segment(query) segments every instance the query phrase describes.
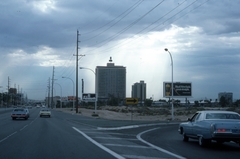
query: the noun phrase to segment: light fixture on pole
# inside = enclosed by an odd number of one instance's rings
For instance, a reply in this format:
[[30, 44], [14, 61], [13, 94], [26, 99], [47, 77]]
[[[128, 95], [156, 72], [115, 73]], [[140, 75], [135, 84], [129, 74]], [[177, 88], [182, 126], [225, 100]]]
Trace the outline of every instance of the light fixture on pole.
[[171, 87], [171, 91], [172, 105], [172, 120], [174, 120], [174, 111], [173, 98], [173, 61], [172, 56], [168, 49], [167, 48], [163, 49], [168, 52], [170, 56], [171, 60], [172, 72], [172, 80], [171, 84], [172, 82]]
[[71, 78], [67, 77], [61, 77], [64, 78], [71, 80], [73, 84], [73, 100], [72, 98], [73, 102], [72, 100], [73, 104], [73, 108], [72, 108], [74, 111], [74, 85], [75, 85], [73, 80]]
[[97, 92], [97, 84], [96, 86], [97, 83], [96, 78], [96, 74], [92, 69], [84, 67], [79, 67], [79, 69], [85, 69], [89, 70], [93, 72], [95, 76], [95, 109], [94, 114], [96, 114], [97, 108], [97, 97], [98, 99]]

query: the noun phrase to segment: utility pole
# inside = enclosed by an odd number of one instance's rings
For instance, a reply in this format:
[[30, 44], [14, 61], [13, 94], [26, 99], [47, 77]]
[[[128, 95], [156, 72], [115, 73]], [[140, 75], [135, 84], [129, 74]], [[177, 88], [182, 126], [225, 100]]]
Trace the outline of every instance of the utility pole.
[[77, 40], [76, 55], [76, 104], [75, 102], [76, 106], [76, 113], [78, 113], [78, 52], [79, 46], [78, 48], [79, 38], [79, 32], [77, 29]]
[[84, 92], [84, 79], [82, 79], [82, 95]]
[[53, 66], [52, 80], [52, 93], [51, 104], [51, 108], [53, 108], [53, 93], [54, 79], [54, 71], [55, 67]]
[[79, 34], [80, 36], [78, 29], [77, 31], [77, 43], [76, 41], [77, 45], [76, 50], [76, 55], [73, 56], [76, 56], [76, 104], [75, 102], [76, 106], [75, 105], [76, 109], [76, 113], [78, 113], [78, 64], [79, 58], [77, 57], [81, 56], [82, 57], [86, 55], [79, 55], [78, 52], [79, 46], [78, 45], [80, 41], [79, 40]]
[[8, 92], [7, 99], [7, 107], [9, 107], [9, 95], [10, 83], [10, 79], [8, 75], [8, 84], [7, 88]]
[[48, 108], [50, 108], [50, 78], [49, 76], [48, 85]]

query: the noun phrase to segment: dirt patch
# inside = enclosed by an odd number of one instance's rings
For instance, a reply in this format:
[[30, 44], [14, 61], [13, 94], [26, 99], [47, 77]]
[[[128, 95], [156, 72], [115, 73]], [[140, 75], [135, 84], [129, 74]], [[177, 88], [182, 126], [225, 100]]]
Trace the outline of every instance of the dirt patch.
[[[81, 115], [91, 117], [115, 120], [132, 120], [153, 121], [167, 121], [172, 120], [172, 112], [171, 108], [167, 107], [141, 107], [119, 106], [102, 106], [97, 108], [96, 113], [95, 112], [94, 107], [80, 108], [79, 109], [79, 113], [77, 114]], [[236, 109], [232, 110], [234, 108], [224, 108], [210, 107], [212, 108], [206, 107], [178, 107], [174, 108], [174, 120], [177, 121], [185, 121], [198, 111], [203, 110], [230, 110], [234, 111], [239, 112], [239, 109]], [[57, 110], [69, 113], [76, 114], [74, 109], [74, 112], [73, 110], [69, 108], [65, 108], [61, 109], [57, 109]], [[94, 116], [95, 113], [96, 116]]]

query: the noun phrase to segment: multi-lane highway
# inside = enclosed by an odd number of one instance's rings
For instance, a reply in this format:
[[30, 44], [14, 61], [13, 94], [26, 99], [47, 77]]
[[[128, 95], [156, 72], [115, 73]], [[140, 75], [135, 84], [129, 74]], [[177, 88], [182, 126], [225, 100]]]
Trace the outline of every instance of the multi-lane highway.
[[105, 158], [103, 159], [119, 158], [134, 159], [132, 158], [143, 159], [157, 159], [162, 158], [166, 159], [183, 158], [193, 159], [212, 158], [218, 158], [218, 159], [231, 157], [231, 159], [239, 158], [240, 154], [240, 147], [235, 144], [224, 144], [220, 146], [215, 144], [205, 148], [200, 147], [197, 141], [191, 140], [187, 143], [183, 142], [177, 131], [178, 123], [150, 122], [126, 121], [115, 121], [85, 117], [80, 115], [65, 113], [56, 110], [52, 110], [52, 118], [40, 118], [38, 114], [41, 108], [34, 108], [30, 110], [30, 118], [27, 120], [12, 120], [10, 117], [10, 110], [0, 111], [0, 159], [5, 158], [12, 159], [10, 158], [39, 159], [37, 158], [51, 159], [55, 158], [62, 159], [77, 159], [81, 158], [94, 159]]

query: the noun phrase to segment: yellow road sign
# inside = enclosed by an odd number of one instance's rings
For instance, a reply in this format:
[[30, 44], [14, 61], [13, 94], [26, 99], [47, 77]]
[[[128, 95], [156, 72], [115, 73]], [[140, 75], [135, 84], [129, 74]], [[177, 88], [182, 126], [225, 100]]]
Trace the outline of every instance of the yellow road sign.
[[133, 105], [138, 104], [138, 98], [126, 98], [126, 104], [129, 105]]

